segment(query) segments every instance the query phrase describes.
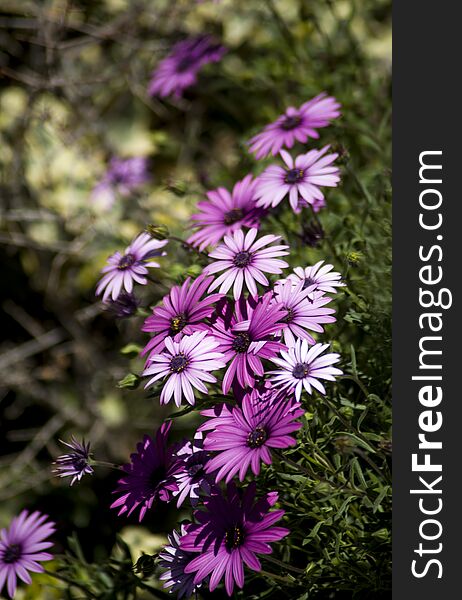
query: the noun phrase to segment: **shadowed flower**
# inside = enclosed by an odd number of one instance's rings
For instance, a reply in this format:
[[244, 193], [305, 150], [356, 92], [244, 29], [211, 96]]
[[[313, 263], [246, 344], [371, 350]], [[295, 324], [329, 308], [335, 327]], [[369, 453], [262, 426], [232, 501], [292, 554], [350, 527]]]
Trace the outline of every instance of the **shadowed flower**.
[[222, 187], [207, 193], [208, 200], [197, 203], [199, 212], [192, 215], [193, 226], [199, 229], [186, 241], [202, 250], [210, 245], [216, 245], [225, 235], [229, 235], [244, 226], [249, 228], [258, 227], [265, 210], [256, 207], [255, 191], [256, 182], [250, 174], [236, 183], [231, 193]]
[[205, 427], [208, 431], [204, 444], [204, 449], [219, 453], [207, 463], [206, 471], [210, 473], [217, 471], [216, 479], [217, 483], [226, 476], [227, 483], [239, 472], [239, 481], [243, 481], [250, 466], [255, 476], [259, 475], [261, 460], [267, 465], [271, 464], [271, 448], [285, 448], [295, 445], [296, 439], [289, 434], [301, 428], [301, 422], [293, 422], [303, 414], [298, 405], [288, 401], [280, 393], [270, 390], [262, 395], [256, 389], [244, 396], [241, 407], [237, 406], [230, 408], [231, 416], [224, 421], [221, 415], [208, 422]]
[[71, 487], [75, 481], [80, 481], [85, 474], [93, 474], [93, 468], [88, 464], [91, 456], [90, 449], [90, 443], [85, 444], [85, 441], [79, 442], [72, 436], [70, 444], [61, 440], [62, 445], [63, 444], [70, 448], [72, 452], [59, 456], [53, 464], [57, 466], [53, 471], [59, 477], [73, 477], [70, 483]]
[[161, 241], [153, 239], [146, 233], [141, 233], [126, 249], [123, 255], [118, 251], [108, 258], [108, 265], [102, 269], [103, 276], [98, 285], [96, 291], [96, 295], [100, 295], [104, 289], [103, 300], [104, 303], [110, 296], [115, 302], [118, 298], [123, 288], [128, 294], [132, 292], [134, 282], [144, 285], [147, 283], [146, 275], [149, 273], [147, 267], [160, 267], [158, 263], [150, 260], [151, 258], [165, 254], [159, 250], [168, 243], [168, 240]]
[[175, 405], [180, 408], [183, 395], [189, 404], [194, 405], [195, 401], [193, 387], [205, 394], [209, 393], [203, 381], [216, 384], [217, 378], [209, 373], [222, 368], [226, 365], [222, 352], [216, 351], [220, 343], [206, 331], [197, 331], [191, 335], [185, 336], [176, 342], [170, 337], [165, 338], [166, 351], [161, 354], [151, 356], [149, 365], [141, 375], [151, 377], [145, 387], [148, 387], [163, 377], [167, 379], [160, 396], [160, 404], [166, 404], [174, 397]]
[[172, 492], [178, 490], [173, 476], [176, 471], [176, 461], [171, 448], [167, 448], [168, 433], [171, 426], [171, 421], [162, 424], [156, 433], [155, 438], [145, 435], [143, 441], [137, 444], [137, 452], [131, 455], [131, 462], [123, 466], [124, 475], [118, 482], [118, 488], [112, 493], [120, 495], [110, 508], [119, 508], [118, 516], [126, 513], [129, 517], [133, 511], [140, 508], [139, 521], [143, 519], [147, 510], [151, 508], [155, 499], [167, 502], [171, 499]]
[[13, 518], [8, 529], [2, 529], [0, 533], [0, 594], [6, 582], [9, 597], [14, 598], [18, 578], [27, 584], [32, 582], [29, 572], [41, 573], [45, 570], [40, 563], [54, 559], [52, 554], [43, 551], [51, 547], [54, 543], [45, 540], [56, 531], [55, 524], [47, 520], [49, 517], [38, 512], [29, 513], [24, 509], [19, 515]]
[[281, 305], [271, 305], [271, 293], [267, 293], [261, 298], [240, 298], [238, 302], [228, 301], [220, 303], [217, 309], [217, 317], [210, 331], [219, 343], [219, 348], [223, 352], [226, 363], [231, 361], [223, 379], [222, 390], [225, 395], [234, 383], [238, 383], [242, 388], [251, 387], [255, 384], [255, 375], [262, 376], [264, 371], [261, 359], [267, 359], [274, 356], [284, 346], [279, 342], [274, 340], [274, 334], [287, 326], [282, 320], [286, 314]]
[[213, 484], [213, 477], [205, 472], [204, 468], [210, 457], [209, 453], [205, 451], [202, 437], [202, 433], [197, 433], [192, 442], [188, 440], [180, 444], [175, 452], [175, 456], [179, 459], [179, 468], [174, 477], [178, 487], [177, 491], [173, 492], [173, 496], [177, 498], [177, 507], [179, 508], [187, 497], [189, 497], [192, 505], [196, 505], [199, 498], [200, 491], [203, 491], [206, 495], [210, 495], [211, 488]]
[[169, 593], [176, 593], [178, 599], [183, 598], [189, 599], [195, 592], [196, 588], [201, 586], [193, 584], [195, 575], [192, 573], [187, 574], [184, 570], [186, 566], [195, 556], [195, 554], [181, 549], [180, 544], [181, 539], [186, 533], [188, 527], [182, 524], [180, 532], [174, 531], [167, 536], [169, 542], [159, 554], [159, 566], [167, 570], [160, 576], [160, 580], [164, 582], [163, 587], [169, 589]]
[[274, 122], [266, 126], [262, 132], [253, 137], [250, 141], [250, 152], [255, 153], [257, 160], [271, 153], [274, 157], [283, 147], [292, 148], [295, 142], [305, 143], [310, 138], [320, 138], [316, 129], [328, 126], [331, 120], [340, 116], [340, 105], [334, 97], [329, 97], [322, 93], [304, 104], [299, 108], [290, 107]]
[[319, 261], [314, 265], [303, 268], [301, 267], [296, 267], [293, 273], [286, 278], [298, 282], [303, 281], [303, 289], [309, 288], [310, 292], [337, 293], [336, 287], [343, 287], [346, 285], [341, 280], [341, 273], [331, 271], [335, 267], [330, 264], [323, 265], [324, 261]]
[[179, 97], [183, 94], [184, 90], [196, 83], [199, 70], [207, 63], [218, 62], [226, 52], [225, 48], [208, 35], [201, 35], [177, 43], [167, 57], [160, 62], [153, 74], [148, 89], [149, 95], [164, 97], [172, 95]]
[[339, 180], [339, 169], [330, 164], [337, 158], [337, 154], [326, 154], [330, 146], [326, 146], [321, 150], [312, 150], [307, 153], [297, 156], [294, 161], [288, 152], [282, 150], [280, 154], [286, 166], [271, 165], [259, 176], [256, 194], [258, 199], [257, 205], [266, 208], [277, 206], [288, 194], [290, 204], [294, 212], [299, 213], [304, 206], [315, 205], [319, 209], [319, 202], [324, 200], [324, 195], [319, 186], [336, 187]]
[[303, 388], [311, 395], [313, 387], [322, 394], [327, 393], [320, 379], [335, 381], [335, 375], [342, 375], [342, 370], [331, 366], [339, 361], [339, 354], [331, 353], [322, 355], [329, 346], [328, 344], [316, 344], [310, 348], [307, 341], [298, 339], [295, 345], [286, 351], [281, 350], [281, 358], [271, 358], [272, 361], [282, 369], [268, 372], [274, 376], [270, 379], [274, 386], [289, 392], [294, 392], [298, 402], [300, 399]]
[[135, 314], [138, 308], [140, 301], [133, 292], [129, 293], [122, 290], [116, 300], [113, 300], [109, 298], [106, 302], [108, 309], [108, 311], [118, 318], [127, 318]]
[[147, 159], [144, 157], [134, 157], [126, 159], [114, 158], [111, 160], [107, 171], [103, 178], [94, 188], [91, 195], [91, 199], [95, 202], [100, 204], [105, 208], [109, 209], [114, 203], [116, 193], [126, 196], [148, 181], [149, 177], [147, 171]]
[[284, 340], [287, 346], [293, 346], [297, 338], [305, 339], [311, 344], [315, 344], [315, 339], [306, 330], [322, 333], [324, 329], [321, 324], [336, 322], [334, 309], [325, 307], [332, 299], [320, 292], [313, 291], [310, 287], [304, 289], [304, 285], [301, 281], [297, 283], [290, 279], [277, 281], [274, 288], [274, 297], [272, 301], [275, 305], [281, 306], [285, 312], [284, 322], [288, 326], [283, 330]]
[[210, 498], [204, 501], [205, 510], [196, 510], [193, 515], [198, 523], [188, 525], [185, 535], [180, 539], [180, 548], [185, 551], [200, 554], [184, 568], [185, 574], [196, 573], [193, 582], [196, 586], [210, 574], [209, 588], [212, 593], [224, 576], [226, 591], [230, 597], [233, 592], [235, 582], [240, 589], [244, 584], [244, 563], [254, 571], [260, 571], [262, 567], [256, 554], [269, 554], [273, 551], [268, 542], [278, 541], [288, 534], [289, 530], [274, 525], [284, 514], [283, 510], [269, 511], [279, 498], [276, 492], [269, 493], [255, 503], [255, 484], [250, 484], [241, 496], [235, 485], [231, 483], [227, 487], [226, 496], [217, 490]]
[[230, 236], [224, 236], [224, 242], [208, 255], [217, 260], [204, 268], [204, 273], [210, 274], [224, 271], [210, 286], [209, 291], [213, 291], [219, 287], [219, 291], [226, 294], [232, 286], [235, 300], [238, 300], [241, 295], [244, 284], [250, 293], [254, 296], [258, 294], [256, 282], [268, 287], [269, 282], [264, 273], [281, 274], [283, 268], [288, 267], [288, 263], [277, 258], [289, 254], [288, 245], [279, 245], [264, 247], [280, 240], [281, 236], [266, 235], [256, 240], [257, 228], [251, 228], [244, 237], [243, 231], [239, 230]]
[[151, 355], [158, 354], [165, 349], [165, 337], [172, 337], [175, 341], [179, 341], [182, 335], [190, 335], [196, 331], [207, 330], [208, 326], [203, 321], [211, 315], [214, 309], [212, 305], [221, 298], [222, 294], [213, 294], [202, 298], [214, 277], [202, 274], [193, 281], [189, 276], [181, 286], [174, 286], [164, 298], [162, 305], [153, 308], [153, 314], [146, 319], [142, 331], [155, 333], [154, 337], [150, 340], [144, 349], [142, 355], [149, 353]]

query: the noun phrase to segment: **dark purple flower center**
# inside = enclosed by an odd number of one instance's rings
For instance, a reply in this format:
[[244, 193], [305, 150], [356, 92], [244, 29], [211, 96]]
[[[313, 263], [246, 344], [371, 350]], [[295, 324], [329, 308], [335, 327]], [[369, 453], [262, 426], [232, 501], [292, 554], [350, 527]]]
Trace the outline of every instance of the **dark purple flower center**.
[[247, 440], [247, 446], [253, 449], [257, 448], [263, 445], [267, 439], [268, 436], [266, 431], [263, 426], [259, 426], [249, 433]]
[[182, 353], [180, 353], [172, 358], [170, 364], [170, 371], [177, 373], [181, 373], [187, 367], [189, 363], [189, 359]]
[[199, 463], [195, 464], [188, 466], [187, 470], [188, 474], [191, 479], [198, 478], [202, 475], [204, 467], [204, 465]]
[[306, 363], [297, 363], [293, 369], [292, 374], [294, 378], [298, 379], [302, 379], [306, 377], [309, 373], [309, 365]]
[[160, 483], [165, 480], [166, 476], [166, 471], [164, 465], [160, 465], [152, 470], [149, 476], [148, 481], [148, 487], [150, 492], [154, 493], [157, 489]]
[[295, 184], [302, 180], [304, 176], [304, 171], [301, 169], [296, 168], [286, 171], [285, 180], [286, 184]]
[[120, 270], [125, 270], [129, 268], [135, 263], [136, 259], [136, 258], [133, 254], [129, 253], [128, 253], [121, 258], [117, 267]]
[[227, 225], [231, 225], [235, 223], [243, 218], [244, 214], [243, 210], [239, 208], [236, 208], [224, 214], [224, 223]]
[[303, 290], [312, 285], [316, 283], [317, 283], [315, 279], [311, 277], [308, 277], [304, 279]]
[[234, 339], [232, 344], [232, 348], [238, 353], [243, 353], [247, 352], [251, 342], [250, 336], [247, 332], [243, 332], [237, 334]]
[[294, 129], [300, 125], [301, 121], [301, 117], [297, 115], [293, 115], [291, 116], [286, 116], [284, 121], [283, 121], [281, 125], [282, 129], [283, 129], [287, 131]]
[[236, 267], [240, 268], [244, 268], [250, 264], [252, 260], [252, 255], [250, 252], [246, 251], [242, 251], [237, 253], [234, 257], [233, 262]]
[[22, 554], [22, 546], [19, 544], [10, 544], [3, 552], [3, 562], [7, 564], [11, 564], [17, 562], [21, 558]]
[[177, 63], [177, 72], [183, 73], [184, 72], [188, 70], [191, 66], [195, 64], [197, 57], [193, 54], [185, 56]]
[[235, 549], [242, 545], [244, 542], [244, 531], [242, 527], [236, 524], [235, 526], [227, 530], [225, 534], [225, 546], [228, 551]]
[[293, 308], [289, 307], [285, 307], [287, 312], [286, 316], [281, 320], [286, 323], [290, 323], [294, 320], [295, 316], [295, 312]]
[[175, 334], [180, 332], [185, 326], [187, 323], [186, 315], [183, 313], [181, 313], [170, 319], [170, 328], [171, 332]]

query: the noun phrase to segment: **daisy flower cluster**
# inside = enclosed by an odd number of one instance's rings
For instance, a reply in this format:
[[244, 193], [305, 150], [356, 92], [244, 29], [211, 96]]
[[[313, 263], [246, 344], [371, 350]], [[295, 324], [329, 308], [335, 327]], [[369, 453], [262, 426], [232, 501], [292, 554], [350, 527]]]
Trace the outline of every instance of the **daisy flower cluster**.
[[[245, 569], [260, 571], [260, 557], [272, 552], [272, 545], [290, 532], [278, 523], [284, 518], [277, 491], [258, 490], [258, 477], [274, 460], [275, 453], [296, 445], [305, 403], [313, 394], [327, 395], [326, 384], [343, 373], [336, 365], [341, 357], [320, 339], [336, 317], [331, 303], [336, 292], [345, 285], [333, 266], [322, 261], [290, 268], [290, 245], [279, 235], [271, 233], [268, 216], [280, 205], [297, 214], [307, 210], [316, 212], [325, 205], [324, 188], [337, 186], [341, 176], [328, 146], [289, 153], [294, 146], [319, 137], [318, 131], [339, 116], [339, 102], [323, 93], [297, 109], [293, 107], [251, 140], [248, 148], [260, 159], [270, 155], [280, 157], [280, 163], [267, 165], [258, 176], [248, 174], [229, 191], [223, 187], [208, 192], [191, 218], [192, 233], [186, 242], [209, 260], [199, 275], [172, 287], [143, 323], [142, 331], [151, 335], [141, 354], [146, 362], [141, 375], [146, 387], [162, 406], [171, 403], [183, 411], [197, 410], [203, 420], [192, 439], [169, 443], [173, 420], [168, 420], [152, 435], [145, 435], [123, 470], [111, 507], [126, 517], [134, 513], [141, 522], [161, 502], [174, 502], [179, 509], [191, 506], [191, 519], [173, 531], [159, 557], [159, 565], [165, 569], [161, 577], [165, 588], [181, 597], [189, 597], [202, 585], [213, 591], [222, 581], [229, 596], [244, 585]], [[108, 260], [97, 289], [104, 302], [118, 303], [133, 291], [134, 284], [148, 285], [148, 268], [160, 266], [151, 258], [162, 255], [168, 240], [159, 241], [142, 232], [122, 253], [116, 252]], [[179, 46], [161, 68], [179, 70], [184, 75], [188, 67], [195, 78], [197, 65], [205, 59], [208, 40], [197, 40], [189, 50]], [[80, 454], [75, 452], [57, 461], [62, 476], [68, 473], [77, 481], [84, 472]], [[153, 89], [161, 90], [160, 74]], [[185, 64], [198, 58], [195, 66]]]
[[[319, 339], [336, 319], [331, 297], [345, 284], [332, 265], [320, 261], [313, 265], [290, 266], [290, 244], [271, 230], [268, 216], [284, 207], [298, 215], [306, 211], [317, 212], [326, 205], [324, 188], [337, 187], [341, 175], [329, 146], [292, 150], [320, 137], [319, 131], [341, 115], [338, 100], [322, 93], [297, 108], [292, 106], [248, 142], [249, 150], [258, 160], [270, 157], [273, 164], [266, 165], [257, 176], [249, 173], [228, 190], [222, 186], [208, 192], [191, 218], [192, 233], [185, 243], [209, 258], [200, 275], [173, 286], [145, 320], [142, 331], [151, 335], [142, 352], [146, 362], [140, 377], [161, 406], [171, 403], [183, 411], [197, 410], [203, 420], [192, 439], [169, 442], [173, 417], [139, 441], [127, 464], [123, 465], [110, 507], [123, 517], [136, 516], [141, 523], [161, 503], [171, 502], [184, 511], [190, 505], [191, 518], [172, 532], [158, 558], [164, 588], [186, 599], [202, 587], [213, 591], [223, 582], [228, 595], [244, 586], [245, 570], [262, 571], [261, 558], [273, 552], [272, 544], [288, 535], [278, 491], [259, 489], [259, 476], [272, 464], [275, 453], [296, 445], [305, 403], [313, 394], [327, 395], [326, 385], [343, 372], [335, 366], [341, 357]], [[120, 318], [135, 314], [140, 303], [134, 294], [135, 285], [148, 286], [151, 268], [160, 268], [168, 239], [157, 239], [147, 231], [139, 234], [123, 251], [112, 253], [103, 269], [95, 292]], [[29, 573], [44, 571], [40, 563], [51, 559], [49, 537], [56, 529], [46, 515], [24, 511], [0, 532], [0, 592], [5, 585], [10, 597], [14, 597], [18, 578], [28, 584], [31, 580]], [[151, 96], [178, 97], [197, 81], [201, 67], [220, 60], [227, 50], [210, 36], [199, 36], [179, 42], [153, 73], [149, 88]], [[148, 181], [146, 159], [122, 159], [114, 159], [92, 195], [111, 205], [116, 192], [125, 195]], [[67, 452], [55, 460], [55, 474], [69, 478], [71, 485], [92, 474], [98, 462], [93, 460], [89, 443], [72, 438]]]

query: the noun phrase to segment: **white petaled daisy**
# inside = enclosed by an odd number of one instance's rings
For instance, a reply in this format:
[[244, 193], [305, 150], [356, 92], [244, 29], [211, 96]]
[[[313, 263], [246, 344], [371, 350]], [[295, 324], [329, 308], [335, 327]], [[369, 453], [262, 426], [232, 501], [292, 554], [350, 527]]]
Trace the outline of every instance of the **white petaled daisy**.
[[346, 284], [341, 281], [341, 274], [331, 270], [335, 267], [330, 264], [323, 265], [324, 261], [318, 261], [314, 266], [300, 267], [296, 267], [293, 273], [286, 278], [296, 282], [303, 281], [303, 289], [309, 288], [310, 293], [316, 291], [329, 293], [335, 293], [337, 292], [336, 288], [345, 286]]
[[342, 370], [331, 366], [339, 360], [340, 355], [336, 353], [322, 354], [330, 345], [317, 343], [310, 348], [307, 341], [298, 339], [293, 347], [289, 348], [288, 351], [280, 350], [281, 358], [275, 358], [269, 359], [282, 369], [268, 372], [274, 377], [270, 379], [274, 386], [295, 393], [296, 399], [300, 400], [303, 388], [311, 395], [313, 388], [325, 395], [326, 391], [319, 379], [334, 381], [336, 375], [342, 375]]
[[134, 282], [144, 285], [147, 284], [148, 267], [160, 267], [159, 263], [151, 260], [154, 257], [165, 255], [161, 250], [168, 242], [168, 240], [158, 240], [152, 239], [150, 235], [146, 233], [142, 233], [127, 247], [123, 255], [119, 252], [115, 253], [106, 260], [108, 264], [102, 270], [103, 275], [96, 289], [96, 295], [100, 295], [104, 289], [103, 298], [104, 303], [111, 297], [113, 301], [117, 300], [123, 288], [128, 293], [132, 292]]
[[210, 286], [209, 291], [213, 291], [219, 287], [219, 292], [226, 294], [233, 286], [233, 294], [236, 301], [241, 295], [244, 283], [249, 292], [254, 296], [258, 294], [256, 282], [268, 287], [269, 282], [264, 273], [278, 274], [282, 273], [282, 269], [288, 267], [288, 263], [277, 258], [289, 254], [288, 245], [276, 245], [264, 248], [269, 245], [280, 240], [281, 236], [266, 235], [256, 240], [257, 228], [251, 228], [245, 236], [241, 229], [237, 231], [231, 236], [224, 236], [224, 242], [208, 255], [218, 260], [204, 268], [204, 273], [211, 274], [224, 271]]
[[295, 344], [297, 338], [305, 339], [311, 344], [315, 344], [315, 339], [306, 330], [314, 331], [321, 333], [325, 330], [321, 324], [336, 322], [336, 318], [332, 316], [335, 312], [335, 309], [323, 307], [333, 299], [319, 292], [317, 293], [308, 288], [304, 289], [302, 281], [295, 282], [290, 279], [277, 281], [274, 288], [274, 296], [272, 304], [281, 305], [286, 311], [286, 316], [282, 321], [288, 325], [282, 331], [286, 345], [291, 346]]
[[160, 580], [164, 582], [163, 587], [169, 590], [170, 593], [176, 593], [178, 599], [185, 598], [191, 598], [201, 584], [195, 585], [194, 582], [195, 573], [188, 574], [183, 571], [185, 567], [195, 556], [195, 554], [181, 549], [180, 544], [181, 537], [185, 536], [186, 528], [183, 523], [179, 533], [175, 530], [167, 536], [168, 542], [159, 554], [159, 566], [167, 570], [160, 576]]
[[299, 213], [302, 207], [308, 205], [314, 205], [324, 200], [324, 195], [320, 188], [321, 186], [336, 187], [340, 179], [339, 174], [339, 169], [331, 164], [337, 158], [338, 154], [326, 154], [330, 146], [327, 146], [320, 150], [312, 150], [305, 154], [299, 155], [294, 160], [288, 152], [281, 150], [280, 155], [286, 166], [271, 165], [259, 176], [256, 191], [257, 205], [266, 208], [275, 207], [288, 195], [290, 204], [295, 213]]
[[151, 356], [149, 366], [143, 371], [143, 375], [151, 377], [145, 387], [149, 386], [163, 378], [167, 378], [160, 397], [160, 404], [167, 404], [174, 397], [175, 404], [179, 408], [184, 395], [189, 404], [195, 405], [194, 387], [207, 395], [207, 388], [203, 382], [216, 383], [217, 379], [210, 372], [222, 368], [226, 365], [223, 353], [215, 351], [220, 343], [206, 331], [200, 331], [187, 336], [176, 342], [170, 337], [165, 338], [165, 344], [166, 350], [160, 354]]

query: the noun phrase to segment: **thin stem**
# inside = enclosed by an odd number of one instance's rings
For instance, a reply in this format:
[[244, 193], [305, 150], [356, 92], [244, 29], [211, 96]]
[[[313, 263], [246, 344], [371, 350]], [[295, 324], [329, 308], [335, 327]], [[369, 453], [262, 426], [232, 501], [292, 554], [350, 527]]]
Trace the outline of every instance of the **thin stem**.
[[90, 462], [90, 466], [94, 466], [101, 467], [109, 468], [114, 470], [123, 471], [123, 469], [121, 465], [117, 465], [113, 463], [105, 461], [93, 460]]
[[64, 582], [73, 587], [75, 587], [83, 591], [87, 596], [87, 598], [96, 598], [98, 597], [89, 590], [89, 589], [73, 580], [66, 577], [57, 573], [44, 569], [44, 573], [59, 580]]
[[293, 584], [293, 581], [287, 577], [283, 577], [264, 570], [260, 570], [259, 573], [264, 576], [286, 583]]
[[293, 566], [268, 555], [264, 555], [264, 559], [269, 561], [276, 565], [281, 567], [299, 574], [305, 574], [304, 570]]
[[190, 243], [183, 239], [176, 236], [170, 235], [168, 239], [174, 241], [175, 241], [187, 247], [191, 250], [198, 254], [198, 255], [203, 256], [208, 258], [208, 254], [205, 252], [199, 250]]

